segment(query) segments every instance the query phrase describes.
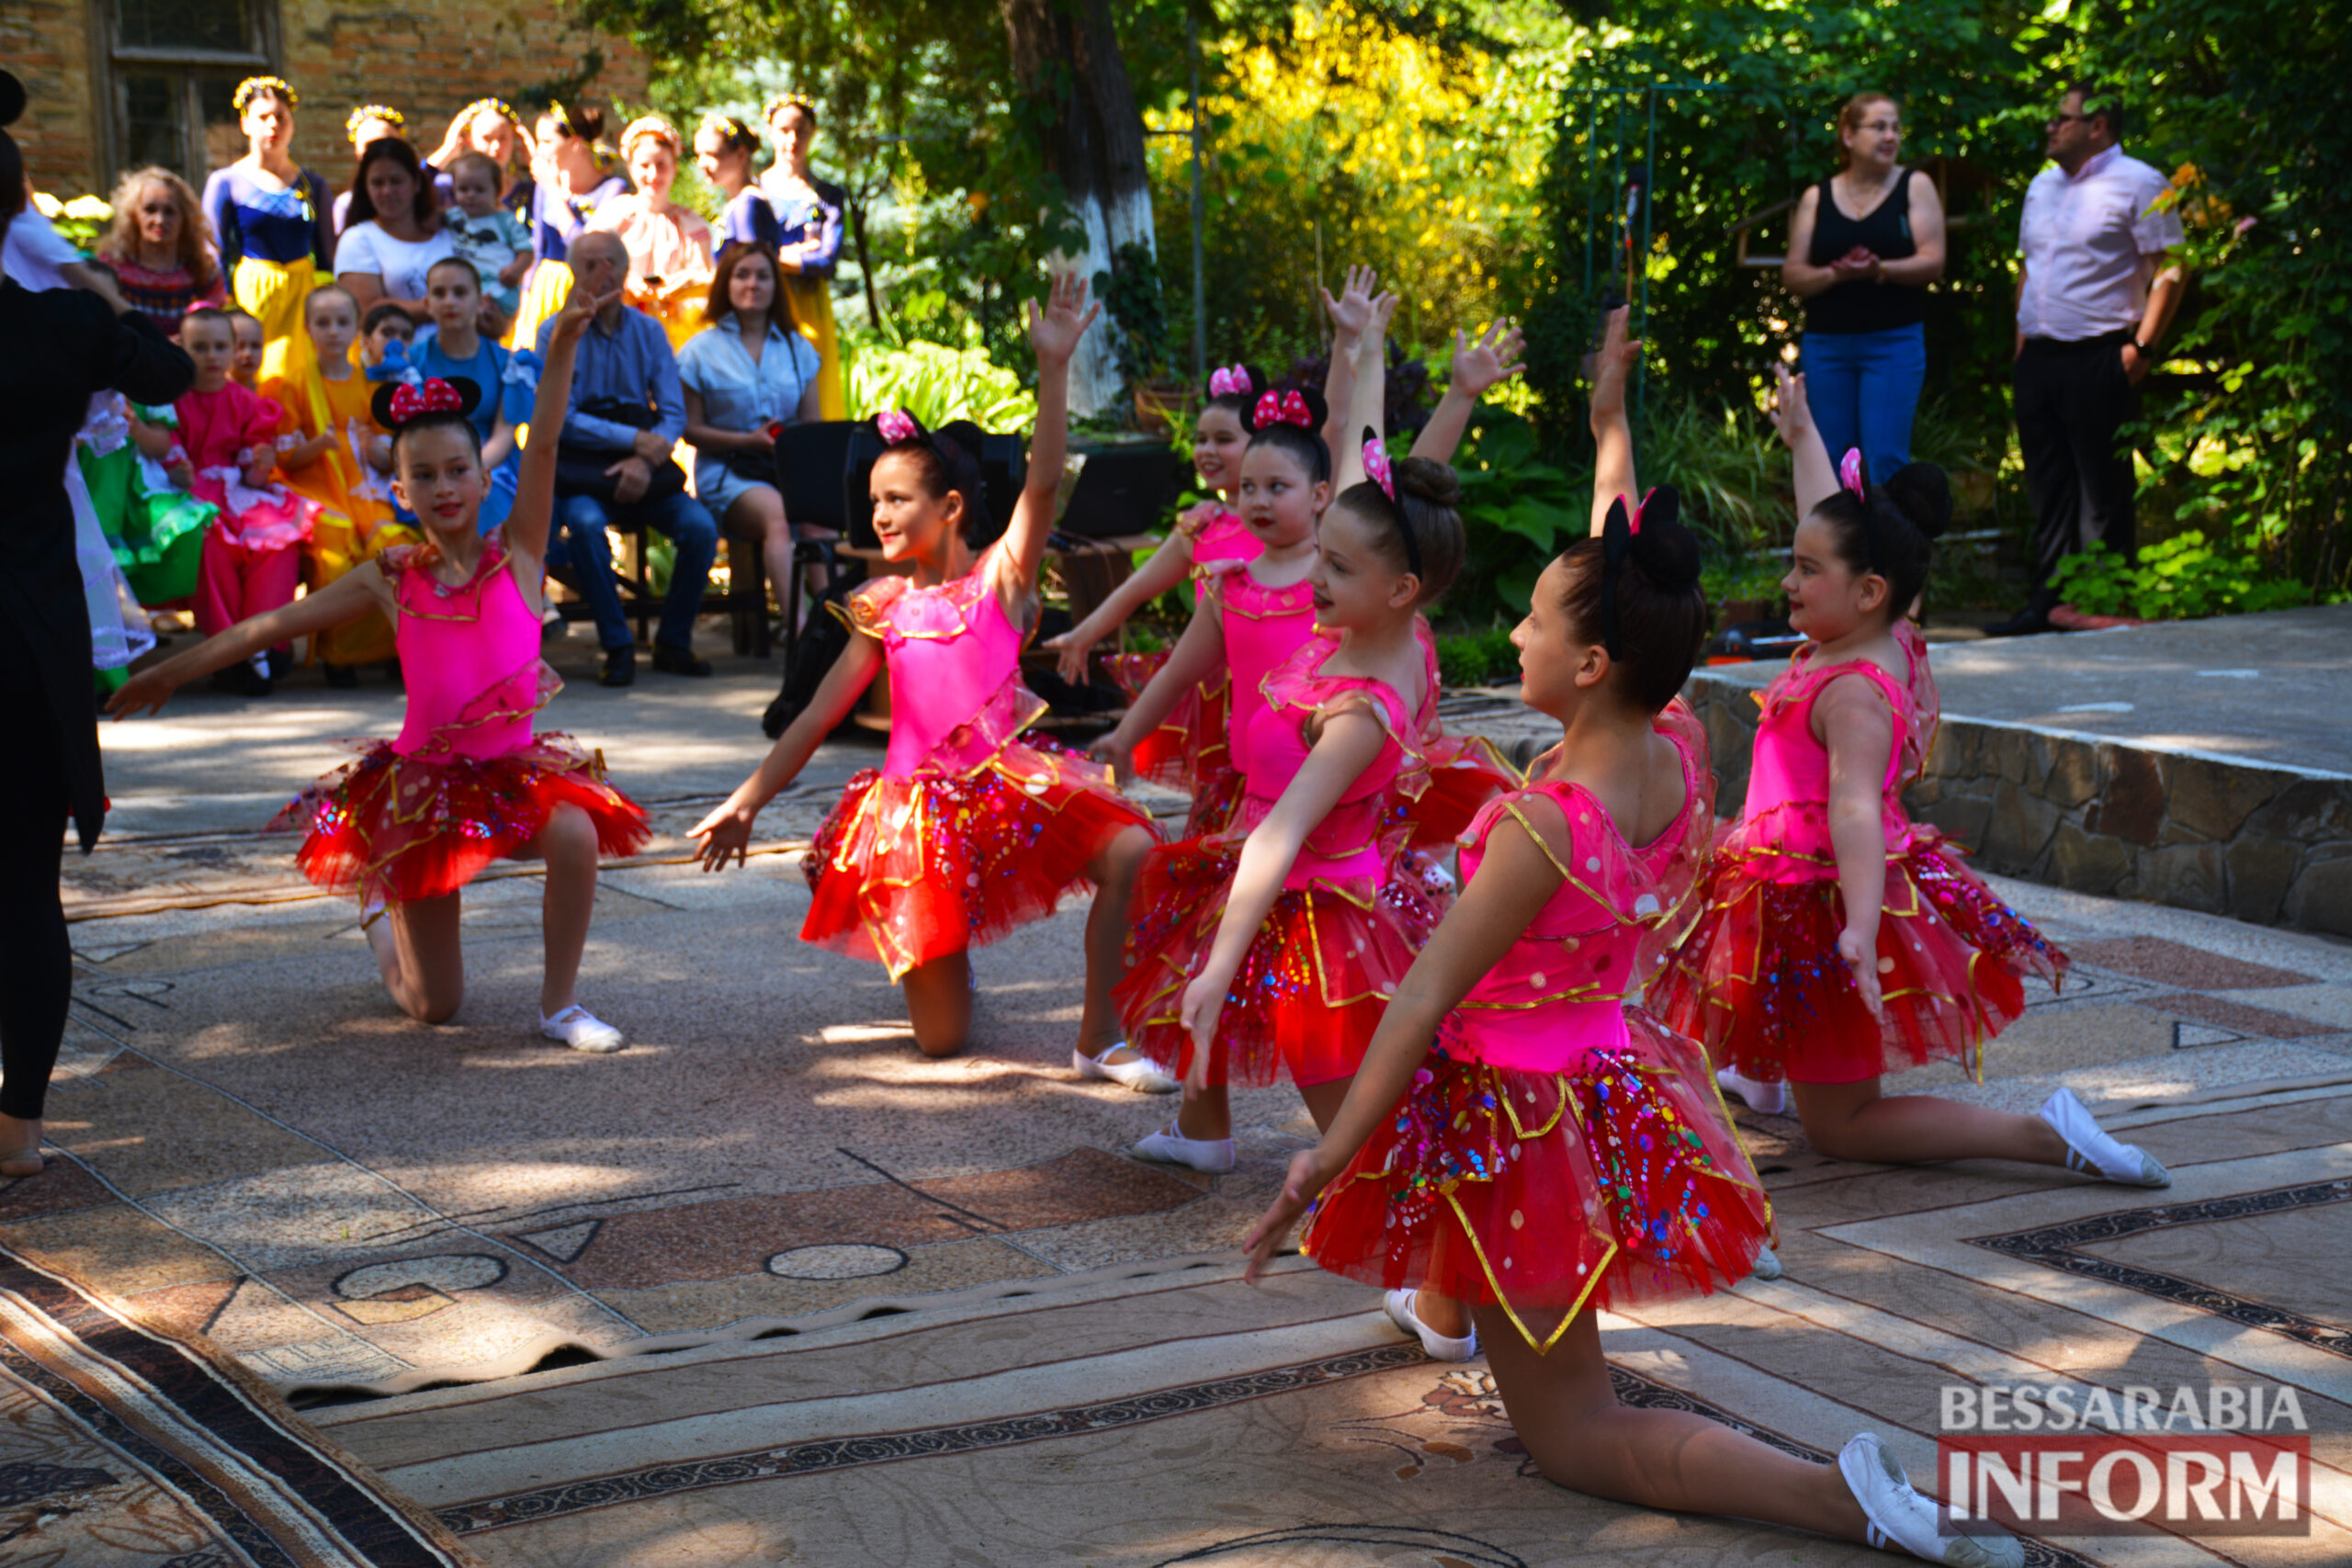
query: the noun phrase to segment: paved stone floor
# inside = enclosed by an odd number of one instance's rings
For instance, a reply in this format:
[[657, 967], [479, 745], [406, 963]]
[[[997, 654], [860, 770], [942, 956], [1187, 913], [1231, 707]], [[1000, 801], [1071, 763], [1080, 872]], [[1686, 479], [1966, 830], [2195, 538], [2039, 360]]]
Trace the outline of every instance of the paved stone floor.
[[[952, 1062], [921, 1058], [882, 974], [793, 941], [807, 898], [792, 853], [876, 741], [837, 740], [763, 820], [766, 841], [747, 868], [711, 877], [685, 863], [682, 829], [752, 766], [775, 667], [737, 660], [707, 683], [644, 674], [628, 694], [594, 688], [583, 646], [556, 649], [571, 685], [542, 720], [605, 750], [616, 781], [653, 806], [662, 836], [602, 881], [582, 997], [631, 1036], [618, 1055], [581, 1057], [535, 1038], [538, 879], [519, 866], [468, 894], [469, 1001], [451, 1027], [413, 1026], [384, 1002], [350, 904], [311, 896], [290, 868], [291, 840], [250, 837], [288, 794], [336, 761], [335, 737], [390, 734], [400, 709], [389, 684], [337, 694], [298, 679], [261, 704], [190, 694], [164, 716], [107, 731], [117, 839], [68, 868], [78, 976], [72, 1033], [51, 1104], [51, 1172], [0, 1190], [0, 1242], [69, 1269], [213, 1341], [292, 1392], [400, 1394], [446, 1380], [513, 1375], [571, 1346], [609, 1355], [699, 1344], [725, 1356], [763, 1332], [849, 1333], [879, 1308], [951, 1325], [1141, 1288], [1119, 1282], [1232, 1247], [1311, 1129], [1286, 1089], [1238, 1097], [1241, 1168], [1216, 1179], [1133, 1163], [1119, 1152], [1171, 1104], [1070, 1077], [1082, 908], [982, 952], [977, 1045]], [[2329, 1507], [2341, 1541], [2349, 1265], [2340, 1243], [2352, 1166], [2352, 947], [2207, 916], [2002, 883], [2077, 959], [2075, 976], [1994, 1048], [1983, 1086], [1938, 1066], [1896, 1082], [2021, 1110], [2064, 1083], [2184, 1173], [2177, 1213], [2161, 1198], [1992, 1165], [1890, 1172], [1820, 1159], [1785, 1120], [1742, 1118], [1781, 1213], [1792, 1279], [1611, 1328], [1662, 1382], [1776, 1400], [1838, 1399], [1839, 1356], [1905, 1386], [2065, 1364], [2068, 1336], [2097, 1333], [2097, 1366], [2296, 1382], [2335, 1427]], [[509, 1561], [703, 1561], [666, 1550], [600, 1559], [560, 1532]], [[896, 1536], [808, 1561], [956, 1561]], [[1979, 1233], [2041, 1235], [2050, 1258], [2003, 1254], [1992, 1292]], [[2200, 1548], [2184, 1559], [2121, 1550], [2064, 1561], [2329, 1561]], [[2126, 1209], [2160, 1218], [2108, 1242], [2064, 1227]], [[427, 1500], [452, 1505], [522, 1485], [451, 1479], [444, 1467]], [[1461, 710], [1504, 740], [1542, 728], [1473, 698]], [[1748, 1561], [1737, 1535], [1639, 1561]], [[1846, 1417], [1810, 1407], [1781, 1427], [1813, 1442]], [[1018, 1448], [983, 1466], [989, 1486], [1022, 1484]], [[410, 1435], [390, 1466], [428, 1463], [432, 1441]], [[1353, 1297], [1329, 1310], [1390, 1344]], [[775, 1541], [710, 1561], [775, 1561]], [[847, 1432], [911, 1417], [861, 1410]], [[1000, 1390], [970, 1409], [1033, 1408]]]

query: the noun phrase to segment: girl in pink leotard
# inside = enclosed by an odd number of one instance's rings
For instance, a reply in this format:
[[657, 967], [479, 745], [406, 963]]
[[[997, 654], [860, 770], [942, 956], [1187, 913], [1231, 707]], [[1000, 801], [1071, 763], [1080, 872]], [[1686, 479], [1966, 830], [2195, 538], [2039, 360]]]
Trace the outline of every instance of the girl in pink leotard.
[[1048, 306], [1032, 311], [1030, 330], [1039, 366], [1038, 414], [1025, 487], [1001, 540], [977, 553], [965, 538], [966, 523], [982, 517], [977, 456], [894, 410], [875, 421], [885, 447], [871, 478], [875, 525], [886, 560], [912, 568], [860, 587], [845, 618], [856, 635], [754, 774], [693, 829], [711, 871], [743, 858], [758, 811], [794, 779], [886, 663], [890, 674], [893, 727], [884, 767], [854, 776], [803, 864], [815, 897], [800, 935], [811, 943], [884, 964], [903, 990], [918, 1046], [929, 1056], [953, 1055], [967, 1044], [972, 1010], [968, 950], [1049, 912], [1065, 895], [1097, 887], [1087, 928], [1088, 979], [1076, 1059], [1147, 1091], [1175, 1087], [1117, 1040], [1111, 999], [1133, 873], [1155, 838], [1144, 812], [1121, 798], [1105, 772], [1052, 745], [1021, 738], [1045, 706], [1019, 680], [1018, 653], [1037, 612], [1036, 592], [1066, 445], [1069, 357], [1093, 315], [1083, 282], [1057, 276]]
[[[628, 854], [649, 836], [643, 810], [603, 780], [601, 764], [562, 734], [533, 735], [532, 716], [560, 684], [539, 659], [542, 564], [552, 505], [555, 451], [550, 442], [526, 452], [518, 497], [503, 528], [483, 536], [477, 521], [488, 487], [469, 412], [484, 391], [465, 380], [383, 387], [374, 413], [394, 434], [394, 492], [424, 524], [428, 540], [362, 564], [317, 592], [235, 626], [131, 679], [107, 705], [119, 717], [160, 707], [179, 684], [296, 636], [321, 632], [379, 610], [391, 620], [409, 689], [402, 731], [304, 792], [279, 818], [309, 829], [297, 861], [316, 884], [358, 894], [381, 975], [396, 1004], [422, 1022], [447, 1021], [463, 1000], [459, 890], [492, 861], [506, 856], [544, 860], [545, 965], [538, 1022], [543, 1035], [592, 1053], [620, 1049], [622, 1033], [579, 1006], [575, 991], [601, 854]], [[534, 412], [534, 428], [554, 431], [565, 419], [576, 343], [598, 302], [579, 292], [558, 318]]]

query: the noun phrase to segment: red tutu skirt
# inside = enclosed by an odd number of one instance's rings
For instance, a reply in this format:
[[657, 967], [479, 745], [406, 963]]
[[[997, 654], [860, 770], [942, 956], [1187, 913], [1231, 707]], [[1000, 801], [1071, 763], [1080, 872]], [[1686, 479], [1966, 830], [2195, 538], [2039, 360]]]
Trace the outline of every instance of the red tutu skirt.
[[1422, 742], [1422, 751], [1429, 763], [1428, 785], [1417, 798], [1396, 802], [1396, 819], [1410, 829], [1410, 845], [1420, 852], [1442, 852], [1452, 849], [1484, 807], [1501, 794], [1522, 787], [1526, 780], [1491, 742], [1476, 736], [1441, 736]]
[[[1164, 721], [1136, 746], [1133, 760], [1136, 775], [1166, 787], [1189, 792], [1193, 798], [1183, 837], [1192, 838], [1219, 831], [1231, 822], [1244, 792], [1244, 778], [1230, 763], [1228, 730], [1230, 718], [1230, 677], [1223, 672], [1184, 694]], [[1166, 652], [1113, 655], [1104, 663], [1130, 703], [1136, 701], [1169, 658]]]
[[1532, 1345], [1547, 1350], [1578, 1312], [1708, 1292], [1747, 1277], [1771, 1233], [1770, 1203], [1731, 1128], [1699, 1045], [1629, 1008], [1627, 1045], [1592, 1054], [1573, 1072], [1547, 1073], [1499, 1068], [1433, 1053], [1391, 1115], [1317, 1201], [1301, 1245], [1327, 1270], [1386, 1289], [1415, 1287], [1505, 1309]]
[[2056, 983], [2069, 964], [2064, 954], [1962, 864], [1960, 851], [1932, 829], [1914, 828], [1911, 847], [1888, 860], [1885, 904], [1877, 942], [1885, 1023], [1871, 1018], [1835, 945], [1845, 925], [1841, 897], [1833, 876], [1793, 882], [1768, 881], [1736, 854], [1717, 857], [1698, 891], [1699, 918], [1649, 990], [1648, 1001], [1667, 1025], [1703, 1040], [1713, 1060], [1759, 1082], [1851, 1083], [1944, 1058], [1958, 1060], [1981, 1077], [1983, 1046], [2024, 1010], [2022, 977], [2030, 974]]
[[[1222, 1011], [1206, 1077], [1210, 1083], [1270, 1084], [1285, 1075], [1303, 1087], [1353, 1076], [1392, 995], [1443, 910], [1417, 881], [1399, 878], [1376, 886], [1366, 880], [1343, 886], [1318, 883], [1282, 892], [1238, 968]], [[1239, 857], [1239, 840], [1214, 838], [1163, 846], [1146, 861], [1131, 901], [1126, 972], [1114, 992], [1128, 1043], [1180, 1077], [1190, 1070], [1193, 1040], [1182, 1023], [1182, 995], [1212, 948]]]
[[1050, 742], [1011, 743], [975, 773], [893, 779], [869, 768], [851, 778], [841, 801], [820, 827], [802, 864], [814, 897], [800, 939], [842, 954], [885, 964], [895, 981], [913, 967], [992, 942], [1019, 926], [1051, 914], [1064, 897], [1088, 890], [1085, 869], [1110, 838], [1131, 827], [1150, 828], [1148, 816], [1115, 792], [1101, 768]]
[[616, 858], [636, 852], [651, 835], [643, 807], [605, 782], [602, 762], [560, 732], [537, 736], [527, 748], [491, 758], [401, 756], [388, 740], [370, 744], [360, 757], [310, 786], [277, 817], [271, 829], [306, 828], [297, 863], [314, 884], [334, 891], [356, 891], [363, 904], [415, 902], [458, 892], [492, 863], [532, 844], [560, 805], [579, 806], [595, 824], [600, 855]]

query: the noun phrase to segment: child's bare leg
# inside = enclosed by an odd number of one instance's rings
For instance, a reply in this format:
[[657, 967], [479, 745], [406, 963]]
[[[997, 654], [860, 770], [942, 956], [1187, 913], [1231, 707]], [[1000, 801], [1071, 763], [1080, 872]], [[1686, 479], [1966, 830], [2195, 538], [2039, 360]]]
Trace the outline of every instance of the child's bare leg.
[[1211, 1083], [1196, 1092], [1189, 1087], [1185, 1089], [1175, 1123], [1178, 1133], [1187, 1139], [1212, 1141], [1229, 1139], [1232, 1134], [1232, 1122], [1227, 1089], [1223, 1083]]
[[928, 1057], [940, 1058], [958, 1055], [968, 1043], [973, 1007], [968, 953], [957, 953], [912, 968], [902, 976], [901, 986], [918, 1046]]
[[2036, 1164], [2064, 1166], [2069, 1151], [2065, 1140], [2052, 1126], [2035, 1116], [2007, 1113], [1927, 1095], [1883, 1096], [1878, 1077], [1850, 1084], [1791, 1084], [1806, 1136], [1818, 1153], [1835, 1158], [1891, 1164], [1907, 1164], [1971, 1157], [2004, 1158]]
[[1544, 1475], [1560, 1485], [1591, 1495], [1661, 1509], [1753, 1518], [1858, 1541], [1865, 1539], [1866, 1518], [1836, 1467], [1809, 1463], [1694, 1413], [1626, 1408], [1617, 1404], [1591, 1312], [1581, 1313], [1546, 1353], [1539, 1355], [1499, 1307], [1479, 1307], [1475, 1314], [1490, 1370], [1513, 1427]]
[[551, 1018], [576, 1003], [577, 977], [591, 921], [598, 873], [598, 841], [594, 821], [579, 807], [568, 804], [557, 807], [536, 840], [516, 853], [516, 859], [537, 859], [544, 862], [543, 918], [544, 969], [540, 1009], [543, 1017]]
[[1138, 1053], [1126, 1047], [1104, 1055], [1104, 1050], [1122, 1037], [1112, 993], [1122, 971], [1128, 920], [1128, 906], [1136, 877], [1153, 843], [1150, 834], [1139, 827], [1122, 830], [1100, 850], [1086, 870], [1097, 887], [1086, 927], [1087, 974], [1078, 1046], [1084, 1054], [1114, 1065], [1138, 1060]]
[[435, 898], [387, 905], [380, 918], [368, 928], [368, 935], [388, 992], [404, 1013], [422, 1022], [439, 1025], [454, 1016], [463, 1000], [464, 980], [459, 926], [462, 894], [453, 893]]

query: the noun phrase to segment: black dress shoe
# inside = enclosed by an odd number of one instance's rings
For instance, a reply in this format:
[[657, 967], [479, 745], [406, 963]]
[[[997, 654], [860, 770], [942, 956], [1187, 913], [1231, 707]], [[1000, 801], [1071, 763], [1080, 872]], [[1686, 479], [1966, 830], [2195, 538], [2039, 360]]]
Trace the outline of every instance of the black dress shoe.
[[633, 685], [636, 676], [636, 663], [633, 647], [608, 651], [604, 669], [599, 677], [600, 684], [606, 687], [626, 687]]
[[271, 680], [283, 679], [288, 672], [292, 665], [291, 651], [271, 649], [266, 654], [267, 678]]
[[707, 677], [713, 674], [714, 668], [710, 661], [697, 658], [688, 650], [656, 642], [652, 654], [652, 667], [659, 672], [695, 677]]
[[331, 689], [348, 690], [358, 688], [360, 682], [357, 670], [351, 666], [331, 662], [322, 661], [322, 667], [326, 683]]

